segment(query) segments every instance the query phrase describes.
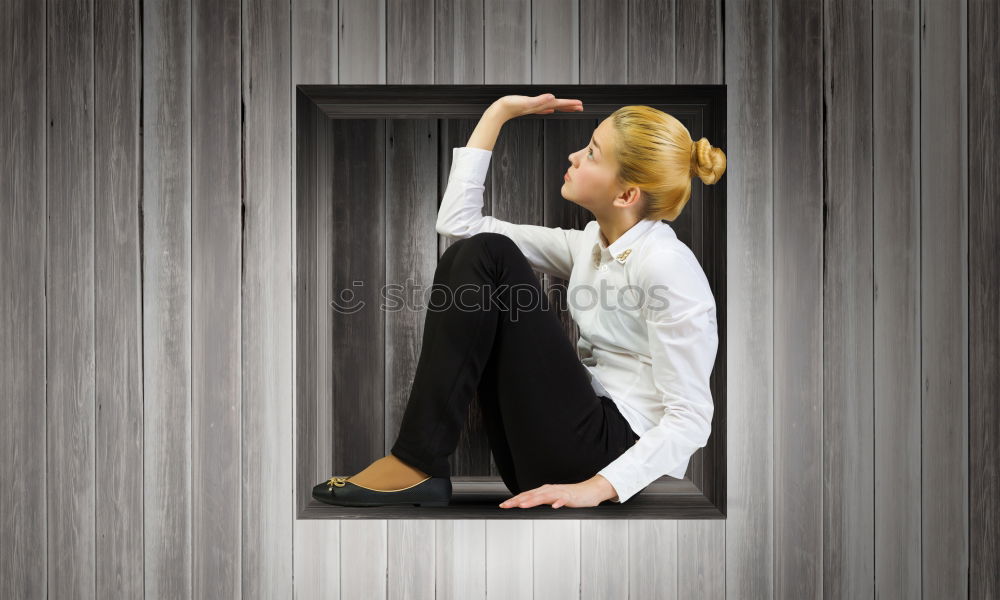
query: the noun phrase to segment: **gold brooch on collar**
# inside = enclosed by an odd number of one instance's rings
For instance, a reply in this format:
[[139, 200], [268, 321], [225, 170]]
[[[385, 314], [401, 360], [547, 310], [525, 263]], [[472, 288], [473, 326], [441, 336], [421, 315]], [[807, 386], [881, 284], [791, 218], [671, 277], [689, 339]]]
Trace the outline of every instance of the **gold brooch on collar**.
[[620, 263], [624, 264], [625, 260], [632, 250], [633, 249], [629, 248], [624, 251], [617, 256], [616, 258]]

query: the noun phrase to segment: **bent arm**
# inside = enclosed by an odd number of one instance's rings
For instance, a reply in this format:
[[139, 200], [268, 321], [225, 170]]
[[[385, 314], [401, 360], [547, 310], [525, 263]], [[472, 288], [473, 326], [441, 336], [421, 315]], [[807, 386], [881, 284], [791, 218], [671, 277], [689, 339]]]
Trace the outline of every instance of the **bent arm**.
[[554, 228], [528, 224], [515, 224], [490, 216], [482, 216], [484, 183], [492, 152], [481, 148], [463, 147], [453, 149], [453, 159], [449, 179], [436, 222], [436, 232], [454, 238], [465, 238], [484, 231], [500, 233], [512, 239], [532, 266], [537, 270], [568, 280], [572, 271], [574, 254], [578, 243], [584, 235], [583, 230]]

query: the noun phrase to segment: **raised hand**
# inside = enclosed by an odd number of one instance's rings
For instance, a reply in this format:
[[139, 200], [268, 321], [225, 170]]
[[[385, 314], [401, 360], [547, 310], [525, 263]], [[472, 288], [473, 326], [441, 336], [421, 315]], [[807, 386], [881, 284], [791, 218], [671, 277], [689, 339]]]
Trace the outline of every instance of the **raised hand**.
[[508, 95], [500, 98], [493, 103], [502, 113], [508, 119], [530, 114], [549, 114], [556, 111], [569, 112], [577, 112], [583, 110], [582, 100], [558, 98], [549, 93], [536, 96]]

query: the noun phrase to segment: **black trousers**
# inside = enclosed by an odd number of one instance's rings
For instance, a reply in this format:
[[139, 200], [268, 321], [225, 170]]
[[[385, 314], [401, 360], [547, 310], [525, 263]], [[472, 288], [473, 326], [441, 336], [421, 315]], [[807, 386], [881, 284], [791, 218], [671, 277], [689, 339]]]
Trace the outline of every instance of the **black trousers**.
[[588, 373], [541, 288], [541, 284], [524, 255], [510, 238], [499, 233], [483, 232], [451, 243], [439, 260], [429, 298], [417, 368], [392, 455], [432, 476], [450, 477], [449, 457], [456, 448], [473, 395], [478, 392], [490, 449], [505, 485], [514, 494], [549, 483], [577, 483], [590, 478], [639, 439], [610, 398], [595, 395]]

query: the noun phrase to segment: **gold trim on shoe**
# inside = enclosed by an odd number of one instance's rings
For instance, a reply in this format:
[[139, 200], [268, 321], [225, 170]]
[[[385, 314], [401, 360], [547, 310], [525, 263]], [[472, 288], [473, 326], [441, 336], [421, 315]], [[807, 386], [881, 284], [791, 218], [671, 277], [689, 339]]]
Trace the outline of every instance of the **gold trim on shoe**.
[[[410, 486], [409, 486], [395, 490], [382, 490], [368, 487], [351, 482], [352, 484], [369, 490], [383, 492], [393, 492], [405, 490], [420, 484], [430, 479], [431, 476], [428, 477]], [[332, 486], [342, 487], [346, 484], [348, 477], [331, 477], [327, 482], [330, 487], [329, 489], [332, 491]]]

